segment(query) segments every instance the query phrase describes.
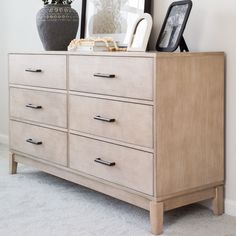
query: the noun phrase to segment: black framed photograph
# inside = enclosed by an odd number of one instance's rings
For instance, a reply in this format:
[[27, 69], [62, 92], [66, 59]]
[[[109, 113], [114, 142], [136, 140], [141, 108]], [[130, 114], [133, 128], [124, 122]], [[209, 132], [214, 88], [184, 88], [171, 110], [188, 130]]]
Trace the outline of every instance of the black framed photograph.
[[179, 46], [181, 51], [189, 51], [186, 43], [183, 36], [184, 31], [192, 8], [192, 1], [188, 0], [187, 1], [183, 1], [173, 2], [170, 6], [168, 10], [162, 27], [157, 41], [156, 50], [159, 51], [168, 52], [172, 52], [176, 50]]
[[151, 13], [151, 0], [83, 0], [82, 10], [81, 29], [81, 38], [88, 38], [109, 37], [113, 38], [119, 46], [127, 46], [129, 41], [129, 36], [132, 30], [133, 25], [136, 21], [138, 17], [144, 13]]

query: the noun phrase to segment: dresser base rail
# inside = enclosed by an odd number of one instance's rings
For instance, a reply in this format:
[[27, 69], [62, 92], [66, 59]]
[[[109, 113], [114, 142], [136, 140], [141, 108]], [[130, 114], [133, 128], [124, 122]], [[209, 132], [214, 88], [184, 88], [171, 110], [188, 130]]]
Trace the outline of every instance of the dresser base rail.
[[35, 167], [45, 172], [66, 180], [67, 180], [86, 187], [118, 199], [147, 210], [150, 211], [151, 232], [155, 235], [159, 235], [163, 233], [164, 216], [164, 212], [177, 208], [199, 202], [206, 200], [212, 200], [212, 210], [215, 215], [222, 215], [224, 212], [224, 207], [223, 203], [224, 199], [224, 185], [213, 186], [192, 192], [184, 193], [181, 195], [172, 196], [171, 198], [160, 198], [161, 200], [142, 197], [134, 193], [130, 193], [126, 191], [89, 178], [66, 170], [62, 167], [54, 166], [39, 160], [36, 160], [32, 158], [26, 157], [22, 155], [10, 153], [9, 158], [9, 174], [17, 174], [17, 164], [20, 163]]
[[138, 195], [134, 193], [128, 192], [120, 188], [95, 180], [89, 178], [85, 176], [75, 173], [64, 167], [62, 167], [51, 165], [43, 161], [31, 158], [16, 154], [11, 154], [10, 159], [13, 157], [14, 162], [23, 164], [34, 167], [38, 169], [47, 173], [66, 180], [89, 188], [93, 190], [97, 191], [115, 198], [126, 202], [144, 209], [149, 210], [149, 204], [151, 200], [151, 197], [143, 197]]

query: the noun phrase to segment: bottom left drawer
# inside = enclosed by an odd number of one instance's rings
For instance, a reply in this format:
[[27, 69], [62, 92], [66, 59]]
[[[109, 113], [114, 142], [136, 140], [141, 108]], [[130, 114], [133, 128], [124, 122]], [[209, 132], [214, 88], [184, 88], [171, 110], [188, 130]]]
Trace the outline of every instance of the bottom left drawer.
[[53, 129], [44, 128], [28, 124], [15, 121], [10, 121], [10, 149], [21, 152], [32, 156], [52, 162], [58, 164], [65, 166], [67, 165], [67, 134], [61, 131], [51, 130]]

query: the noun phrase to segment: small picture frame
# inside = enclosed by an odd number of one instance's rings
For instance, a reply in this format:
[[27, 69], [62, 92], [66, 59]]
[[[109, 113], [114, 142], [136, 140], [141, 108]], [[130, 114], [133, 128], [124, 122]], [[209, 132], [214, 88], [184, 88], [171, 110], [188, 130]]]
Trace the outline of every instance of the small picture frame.
[[186, 1], [181, 1], [173, 2], [170, 6], [168, 10], [162, 27], [157, 41], [156, 48], [157, 51], [168, 52], [174, 52], [179, 46], [181, 52], [185, 51], [189, 51], [189, 50], [185, 41], [183, 35], [193, 4], [191, 0], [184, 0]]
[[146, 13], [145, 13], [139, 17], [134, 24], [133, 28], [131, 32], [129, 41], [128, 45], [127, 50], [128, 51], [145, 52], [146, 51], [150, 36], [153, 24], [152, 16], [150, 14]]
[[82, 38], [113, 38], [119, 46], [127, 47], [131, 30], [134, 23], [138, 17], [144, 13], [151, 13], [151, 4], [152, 0], [140, 0], [136, 1], [132, 0], [82, 0], [81, 30], [80, 34]]

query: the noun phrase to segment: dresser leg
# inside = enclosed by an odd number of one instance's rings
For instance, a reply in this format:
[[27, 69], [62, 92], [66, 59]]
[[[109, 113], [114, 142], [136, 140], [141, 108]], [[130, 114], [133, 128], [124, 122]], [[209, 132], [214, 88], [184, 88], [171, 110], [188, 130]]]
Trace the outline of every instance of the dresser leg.
[[222, 215], [224, 212], [224, 187], [222, 186], [218, 186], [220, 187], [216, 187], [215, 192], [216, 192], [215, 195], [215, 199], [214, 197], [212, 205], [213, 211], [213, 213], [216, 215]]
[[9, 156], [9, 174], [16, 174], [17, 172], [17, 164], [19, 163], [15, 162], [14, 154], [10, 153]]
[[151, 230], [152, 234], [157, 235], [158, 235], [162, 234], [163, 230], [163, 226], [164, 210], [164, 203], [162, 202], [156, 202], [152, 201], [151, 203], [150, 201], [150, 212]]

